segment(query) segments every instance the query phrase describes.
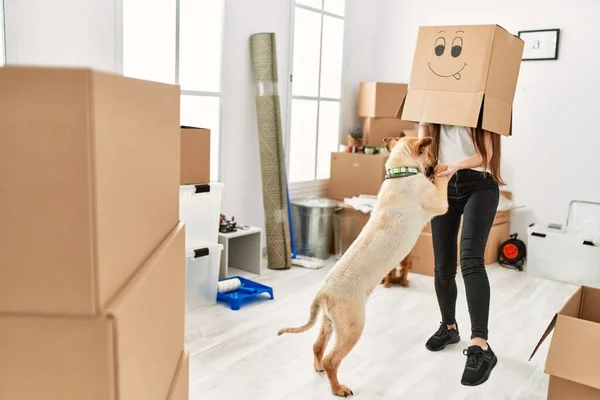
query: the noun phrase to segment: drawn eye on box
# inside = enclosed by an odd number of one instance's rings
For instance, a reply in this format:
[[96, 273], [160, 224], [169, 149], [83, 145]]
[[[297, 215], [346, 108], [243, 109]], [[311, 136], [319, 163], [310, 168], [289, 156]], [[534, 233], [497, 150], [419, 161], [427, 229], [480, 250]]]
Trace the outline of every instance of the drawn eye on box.
[[[453, 34], [450, 37], [454, 36], [450, 44], [450, 51], [447, 51], [448, 49], [446, 38], [447, 34], [445, 30], [440, 30], [434, 44], [434, 51], [435, 57], [427, 64], [430, 71], [435, 75], [442, 78], [453, 78], [459, 81], [462, 77], [462, 73], [468, 63], [463, 62], [455, 65], [451, 65], [451, 59], [458, 59], [462, 54], [464, 43], [463, 37], [465, 32], [462, 30], [458, 30]], [[442, 59], [442, 57], [450, 57], [450, 60], [443, 60], [439, 62], [436, 62], [436, 58]]]

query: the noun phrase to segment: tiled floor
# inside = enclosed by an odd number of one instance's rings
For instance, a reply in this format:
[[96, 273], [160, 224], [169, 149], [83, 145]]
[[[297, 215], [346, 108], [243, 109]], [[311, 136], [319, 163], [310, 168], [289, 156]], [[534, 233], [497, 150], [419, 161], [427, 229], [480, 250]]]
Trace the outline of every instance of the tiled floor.
[[[354, 391], [356, 400], [429, 400], [522, 400], [545, 399], [548, 379], [542, 370], [548, 347], [546, 342], [532, 362], [528, 359], [541, 334], [554, 314], [577, 288], [572, 286], [530, 277], [525, 273], [491, 266], [489, 272], [492, 288], [490, 343], [498, 355], [499, 363], [489, 381], [480, 387], [466, 388], [459, 383], [465, 359], [461, 350], [466, 346], [470, 328], [462, 282], [459, 278], [458, 320], [463, 334], [462, 343], [439, 353], [431, 353], [424, 348], [424, 341], [437, 329], [439, 318], [432, 277], [410, 274], [411, 287], [407, 289], [396, 287], [390, 289], [376, 288], [368, 303], [366, 328], [359, 343], [340, 367], [340, 381]], [[312, 344], [317, 334], [317, 327], [301, 335], [276, 336], [280, 327], [301, 325], [306, 320], [311, 299], [333, 262], [333, 257], [325, 268], [317, 271], [296, 268], [286, 271], [266, 271], [258, 280], [274, 287], [275, 299], [256, 302], [235, 312], [222, 305], [197, 310], [191, 314], [188, 327], [188, 347], [191, 353], [190, 400], [227, 400], [241, 398], [252, 400], [300, 400], [332, 398], [326, 377], [314, 371], [312, 365]]]

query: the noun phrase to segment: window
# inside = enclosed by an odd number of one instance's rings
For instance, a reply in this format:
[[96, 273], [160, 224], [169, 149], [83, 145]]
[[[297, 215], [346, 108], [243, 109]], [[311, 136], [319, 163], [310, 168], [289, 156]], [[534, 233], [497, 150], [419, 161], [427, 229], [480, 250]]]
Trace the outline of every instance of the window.
[[4, 4], [2, 0], [0, 0], [0, 67], [4, 65], [6, 56], [5, 51], [5, 35], [4, 12]]
[[181, 88], [181, 124], [211, 129], [211, 180], [218, 180], [220, 171], [220, 110], [221, 58], [223, 15], [223, 0], [154, 0], [150, 2], [146, 0], [123, 0], [123, 71], [126, 76], [162, 82], [179, 84]]
[[296, 0], [294, 10], [292, 81], [292, 89], [290, 113], [289, 147], [289, 182], [297, 182], [329, 179], [330, 169], [330, 153], [338, 150], [340, 134], [342, 75], [345, 0]]

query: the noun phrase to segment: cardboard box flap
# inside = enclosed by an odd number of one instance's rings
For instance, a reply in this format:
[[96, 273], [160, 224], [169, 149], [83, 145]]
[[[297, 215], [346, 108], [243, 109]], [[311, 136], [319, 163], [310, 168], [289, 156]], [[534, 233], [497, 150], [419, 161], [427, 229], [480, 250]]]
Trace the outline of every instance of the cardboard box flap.
[[408, 121], [435, 123], [460, 126], [473, 127], [478, 127], [484, 96], [483, 92], [472, 93], [466, 92], [437, 91], [427, 90], [409, 90], [398, 112], [400, 119]]
[[[479, 127], [486, 130], [507, 136], [512, 135], [512, 104], [503, 101], [488, 95], [484, 95], [483, 92], [475, 93], [432, 91], [409, 90], [401, 104], [396, 115], [396, 119], [418, 122], [425, 122], [472, 127]], [[453, 105], [448, 107], [448, 103]]]
[[506, 136], [512, 135], [512, 104], [500, 100], [489, 95], [484, 96], [481, 125], [481, 128], [488, 131], [497, 133]]
[[580, 287], [569, 299], [557, 314], [561, 315], [576, 318], [580, 317], [582, 307], [584, 303], [583, 298], [584, 300], [585, 287]]
[[583, 299], [580, 312], [579, 317], [584, 320], [589, 321], [600, 324], [600, 289], [588, 287], [583, 287]]
[[546, 362], [545, 372], [551, 375], [600, 390], [600, 342], [598, 338], [600, 334], [600, 325], [592, 322], [563, 315], [558, 315], [554, 334]]
[[537, 352], [539, 348], [546, 339], [554, 329], [557, 322], [558, 316], [559, 314], [576, 318], [579, 316], [583, 295], [583, 288], [579, 288], [573, 295], [565, 304], [559, 313], [555, 314], [553, 318], [535, 347], [529, 359], [530, 361]]
[[[395, 117], [397, 119], [402, 119], [402, 116], [406, 102], [408, 93], [408, 91], [407, 91], [399, 105]], [[411, 121], [414, 122], [422, 122], [420, 121]]]
[[529, 362], [532, 359], [546, 339], [554, 329], [557, 321], [558, 315], [559, 314], [555, 314], [555, 315], [548, 326], [540, 339], [536, 345], [532, 353], [529, 358]]

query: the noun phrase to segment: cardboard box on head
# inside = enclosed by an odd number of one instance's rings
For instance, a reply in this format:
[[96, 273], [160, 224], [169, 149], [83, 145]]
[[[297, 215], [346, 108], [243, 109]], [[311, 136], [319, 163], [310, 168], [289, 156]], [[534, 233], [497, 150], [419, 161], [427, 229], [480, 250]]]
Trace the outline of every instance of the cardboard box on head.
[[512, 121], [512, 108], [524, 45], [522, 40], [496, 25], [420, 27], [416, 47], [408, 91], [400, 107], [396, 117], [408, 121], [434, 123], [479, 128], [502, 135], [511, 135]]

